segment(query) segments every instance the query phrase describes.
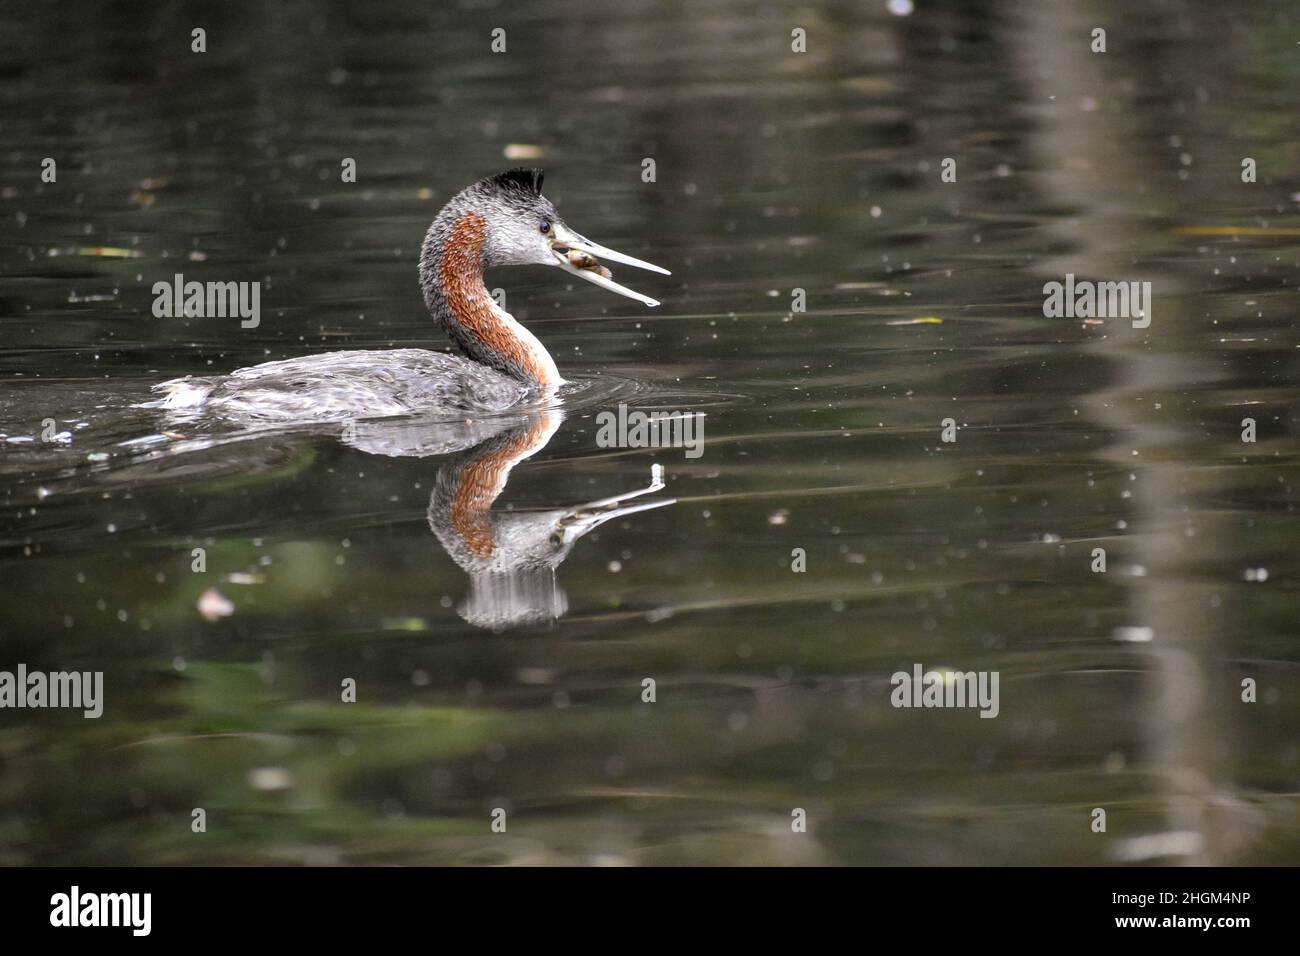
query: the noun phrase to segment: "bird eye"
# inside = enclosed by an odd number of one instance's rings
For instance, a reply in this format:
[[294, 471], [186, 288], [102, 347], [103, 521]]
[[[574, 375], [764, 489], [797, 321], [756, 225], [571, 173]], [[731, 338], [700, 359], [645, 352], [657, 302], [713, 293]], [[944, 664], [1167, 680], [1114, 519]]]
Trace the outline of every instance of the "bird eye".
[[540, 232], [544, 235], [549, 234], [551, 230], [551, 223], [543, 221], [540, 226]]

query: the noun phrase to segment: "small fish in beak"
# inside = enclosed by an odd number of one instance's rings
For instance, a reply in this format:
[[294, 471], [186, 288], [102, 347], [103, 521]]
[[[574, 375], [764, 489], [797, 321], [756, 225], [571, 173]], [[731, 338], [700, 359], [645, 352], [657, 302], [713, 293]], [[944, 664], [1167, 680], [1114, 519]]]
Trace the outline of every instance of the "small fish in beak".
[[650, 307], [659, 306], [659, 301], [643, 295], [614, 282], [610, 270], [601, 263], [602, 259], [668, 275], [672, 274], [666, 269], [604, 247], [585, 238], [560, 223], [556, 223], [553, 228], [552, 249], [556, 257], [556, 264], [566, 271], [579, 276], [608, 290], [639, 301]]
[[612, 277], [610, 270], [599, 263], [597, 259], [588, 253], [571, 248], [567, 253], [566, 257], [570, 265], [577, 269], [588, 269], [597, 272], [603, 277], [607, 279]]

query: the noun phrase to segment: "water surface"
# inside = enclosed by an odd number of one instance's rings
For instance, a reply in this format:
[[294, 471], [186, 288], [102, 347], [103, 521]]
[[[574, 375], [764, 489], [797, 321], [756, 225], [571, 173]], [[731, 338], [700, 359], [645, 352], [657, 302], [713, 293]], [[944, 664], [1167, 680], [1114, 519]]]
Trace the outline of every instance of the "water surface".
[[[0, 710], [0, 861], [7, 863], [1292, 863], [1299, 859], [1296, 320], [1300, 214], [1295, 121], [1297, 14], [1288, 2], [1110, 4], [928, 3], [893, 17], [884, 4], [417, 4], [7, 6], [0, 28], [0, 666], [105, 672], [106, 715]], [[522, 156], [547, 169], [546, 191], [571, 225], [606, 245], [666, 265], [674, 275], [616, 274], [664, 303], [655, 311], [544, 269], [497, 270], [487, 278], [582, 388], [543, 437], [535, 417], [239, 433], [138, 408], [157, 381], [338, 348], [444, 347], [421, 305], [414, 260], [427, 223], [451, 193]], [[534, 529], [650, 484], [652, 464], [665, 470], [657, 506], [614, 517], [521, 566], [508, 588], [476, 587], [441, 519], [437, 492], [515, 431], [533, 439], [483, 520]], [[1042, 286], [1067, 274], [1154, 283], [1152, 327], [1044, 317]], [[999, 672], [1000, 715], [890, 707], [890, 675], [914, 666]], [[262, 282], [262, 321], [153, 318], [151, 285], [179, 271], [189, 279]], [[598, 448], [597, 414], [617, 407], [707, 412], [704, 451]], [[213, 587], [234, 610], [206, 621], [197, 603]], [[341, 158], [357, 159], [358, 183], [339, 182]], [[1106, 54], [1088, 49], [1097, 24], [1109, 28]], [[208, 53], [189, 52], [193, 27], [207, 29]], [[45, 156], [58, 159], [58, 183], [40, 183]], [[793, 28], [807, 30], [808, 53], [790, 52]], [[940, 182], [943, 158], [957, 159], [957, 183]], [[507, 810], [507, 833], [489, 832], [493, 809]], [[1258, 182], [1241, 182], [1242, 158], [1257, 160]], [[490, 52], [493, 28], [507, 30], [507, 53]], [[791, 833], [793, 809], [806, 810], [809, 832]]]

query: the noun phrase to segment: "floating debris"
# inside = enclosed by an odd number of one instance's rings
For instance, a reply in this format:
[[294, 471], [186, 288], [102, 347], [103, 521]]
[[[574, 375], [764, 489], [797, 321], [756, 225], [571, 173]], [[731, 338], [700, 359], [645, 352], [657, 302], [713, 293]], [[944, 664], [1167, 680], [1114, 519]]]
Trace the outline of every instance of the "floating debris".
[[396, 618], [383, 618], [381, 624], [382, 631], [424, 632], [429, 630], [428, 622], [423, 617], [398, 617]]
[[512, 143], [505, 146], [503, 152], [504, 158], [514, 160], [533, 160], [543, 158], [546, 154], [545, 148], [535, 144], [526, 144]]
[[1121, 642], [1148, 643], [1154, 640], [1154, 631], [1151, 627], [1133, 626], [1116, 627], [1112, 633], [1113, 639]]
[[1197, 831], [1170, 831], [1166, 832], [1141, 836], [1120, 840], [1111, 853], [1113, 859], [1126, 862], [1139, 862], [1168, 857], [1185, 857], [1194, 856], [1202, 852], [1204, 845], [1204, 837]]
[[931, 325], [940, 325], [945, 321], [941, 318], [933, 316], [926, 316], [917, 318], [904, 320], [895, 320], [887, 322], [886, 325], [892, 326]]
[[236, 608], [235, 604], [223, 595], [214, 587], [210, 587], [202, 593], [197, 603], [197, 607], [200, 614], [206, 621], [213, 622], [232, 615]]
[[140, 250], [112, 247], [94, 246], [96, 247], [53, 247], [48, 250], [47, 256], [51, 257], [70, 256], [130, 259], [143, 258], [145, 253]]
[[289, 789], [293, 786], [293, 776], [287, 769], [280, 767], [262, 767], [252, 769], [248, 775], [249, 785], [254, 789], [262, 791], [281, 791]]
[[225, 575], [225, 580], [230, 583], [240, 585], [255, 585], [265, 583], [265, 578], [263, 575], [244, 572], [232, 572]]
[[1199, 226], [1197, 227], [1181, 227], [1172, 231], [1177, 235], [1196, 236], [1300, 236], [1300, 229], [1292, 228], [1217, 226]]

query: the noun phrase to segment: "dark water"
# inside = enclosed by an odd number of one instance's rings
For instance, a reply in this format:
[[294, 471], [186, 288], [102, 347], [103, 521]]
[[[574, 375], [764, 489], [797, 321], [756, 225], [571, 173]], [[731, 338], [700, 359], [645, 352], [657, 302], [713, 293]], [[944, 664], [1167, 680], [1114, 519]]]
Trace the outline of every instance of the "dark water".
[[[105, 714], [0, 709], [0, 861], [7, 863], [957, 863], [1296, 862], [1300, 857], [1297, 332], [1300, 183], [1295, 122], [1300, 26], [1293, 3], [933, 3], [897, 17], [882, 2], [781, 5], [728, 0], [703, 4], [68, 4], [3, 7], [0, 33], [0, 668], [104, 671]], [[581, 388], [480, 521], [515, 527], [521, 552], [592, 516], [581, 505], [646, 488], [658, 462], [666, 487], [626, 503], [648, 503], [477, 585], [446, 546], [438, 488], [540, 427], [536, 418], [497, 421], [449, 456], [448, 422], [369, 422], [362, 432], [228, 432], [134, 408], [159, 380], [338, 348], [443, 347], [420, 302], [413, 261], [428, 222], [452, 192], [519, 157], [548, 169], [547, 192], [571, 224], [601, 242], [673, 269], [672, 278], [618, 270], [619, 279], [664, 301], [655, 312], [545, 269], [500, 270], [487, 278]], [[1043, 286], [1066, 275], [1153, 283], [1151, 327], [1043, 316]], [[917, 665], [1000, 674], [999, 716], [890, 707], [890, 675]], [[704, 451], [598, 448], [596, 415], [617, 406], [707, 412]], [[262, 320], [153, 318], [153, 282], [186, 279], [261, 282]], [[212, 587], [235, 609], [205, 621], [196, 603]], [[358, 183], [340, 183], [341, 158], [357, 159]], [[190, 53], [192, 28], [206, 28], [208, 53]], [[1107, 53], [1089, 50], [1094, 26], [1107, 27]], [[57, 183], [40, 182], [45, 156], [57, 159]], [[957, 183], [940, 181], [943, 158], [957, 159]], [[793, 28], [807, 30], [807, 53], [790, 51]], [[507, 833], [489, 831], [494, 808], [507, 811]], [[493, 28], [506, 29], [507, 52], [490, 52]]]

